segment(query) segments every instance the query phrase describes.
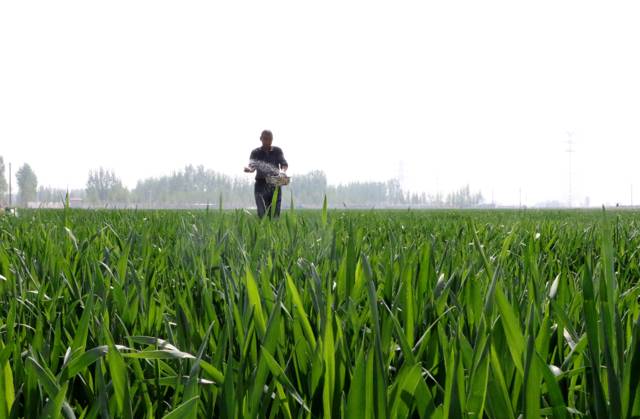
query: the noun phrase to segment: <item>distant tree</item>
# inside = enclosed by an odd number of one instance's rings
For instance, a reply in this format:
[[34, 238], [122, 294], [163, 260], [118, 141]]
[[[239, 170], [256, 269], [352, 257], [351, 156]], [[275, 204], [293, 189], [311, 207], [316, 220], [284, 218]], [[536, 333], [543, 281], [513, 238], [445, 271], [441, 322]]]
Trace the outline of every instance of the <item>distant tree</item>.
[[445, 201], [446, 205], [450, 207], [461, 208], [466, 208], [475, 206], [480, 204], [484, 201], [482, 194], [478, 192], [474, 194], [471, 193], [469, 185], [465, 185], [465, 186], [454, 192], [448, 194]]
[[327, 179], [324, 172], [315, 170], [303, 175], [296, 176], [290, 186], [288, 187], [293, 195], [294, 205], [298, 204], [301, 205], [321, 206], [323, 201], [324, 196], [327, 191]]
[[207, 169], [202, 166], [196, 166], [188, 165], [182, 170], [174, 172], [170, 175], [157, 178], [149, 178], [139, 181], [132, 191], [132, 202], [152, 206], [160, 206], [177, 207], [199, 205], [204, 205], [208, 203], [217, 203], [221, 198], [225, 207], [248, 206], [253, 202], [253, 187], [249, 181], [245, 179], [232, 178], [226, 175]]
[[434, 194], [430, 194], [426, 199], [429, 206], [439, 208], [444, 206], [444, 198], [442, 192], [438, 192]]
[[36, 201], [37, 195], [37, 186], [38, 182], [35, 173], [29, 165], [26, 162], [16, 173], [16, 178], [19, 190], [18, 195], [18, 199], [21, 205], [26, 206], [30, 202]]
[[101, 167], [94, 171], [90, 171], [86, 187], [86, 194], [88, 202], [97, 203], [124, 203], [128, 201], [129, 191], [123, 185], [120, 179], [116, 176], [114, 172]]
[[4, 161], [2, 156], [0, 156], [0, 204], [4, 204], [5, 200], [4, 199], [5, 195], [7, 192], [8, 184], [5, 175], [5, 166]]
[[[167, 176], [140, 180], [131, 192], [131, 202], [147, 206], [173, 207], [198, 206], [217, 203], [221, 198], [225, 207], [245, 207], [254, 205], [253, 182], [246, 178], [233, 178], [200, 166], [187, 165], [183, 170], [176, 171]], [[316, 170], [304, 174], [294, 175], [290, 185], [282, 189], [284, 194], [283, 207], [289, 203], [289, 196], [293, 199], [294, 206], [305, 207], [320, 207], [326, 194], [329, 205], [343, 207], [381, 207], [406, 204], [425, 205], [429, 202], [426, 194], [410, 194], [402, 189], [399, 181], [395, 179], [384, 182], [354, 182], [343, 185], [329, 185], [325, 172]]]
[[400, 198], [403, 194], [399, 187], [398, 181], [393, 180], [388, 182], [354, 182], [327, 187], [327, 193], [328, 201], [338, 206], [343, 205], [349, 207], [360, 207], [364, 206], [369, 207], [383, 207], [390, 204], [400, 204], [404, 199]]
[[392, 179], [387, 182], [386, 188], [387, 190], [387, 199], [388, 203], [393, 204], [401, 204], [405, 203], [405, 199], [403, 190], [400, 183], [398, 179]]

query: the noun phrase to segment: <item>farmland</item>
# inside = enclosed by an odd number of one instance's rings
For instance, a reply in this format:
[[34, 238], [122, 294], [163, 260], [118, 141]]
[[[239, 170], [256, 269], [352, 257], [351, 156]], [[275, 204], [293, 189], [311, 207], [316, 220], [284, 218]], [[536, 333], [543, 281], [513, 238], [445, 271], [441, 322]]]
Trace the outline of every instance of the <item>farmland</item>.
[[262, 220], [245, 211], [86, 211], [68, 210], [27, 210], [0, 218], [0, 418], [11, 417], [330, 417], [582, 417], [631, 417], [640, 415], [640, 285], [640, 216], [631, 211], [288, 211], [277, 221]]

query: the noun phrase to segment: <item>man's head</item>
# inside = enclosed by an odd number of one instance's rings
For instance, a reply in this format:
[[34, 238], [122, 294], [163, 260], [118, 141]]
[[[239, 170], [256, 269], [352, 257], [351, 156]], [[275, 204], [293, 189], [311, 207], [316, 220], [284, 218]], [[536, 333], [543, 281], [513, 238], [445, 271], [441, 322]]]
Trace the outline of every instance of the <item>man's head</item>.
[[260, 139], [262, 143], [262, 147], [265, 149], [270, 150], [271, 148], [272, 143], [273, 139], [273, 135], [271, 131], [267, 130], [263, 130], [261, 134]]

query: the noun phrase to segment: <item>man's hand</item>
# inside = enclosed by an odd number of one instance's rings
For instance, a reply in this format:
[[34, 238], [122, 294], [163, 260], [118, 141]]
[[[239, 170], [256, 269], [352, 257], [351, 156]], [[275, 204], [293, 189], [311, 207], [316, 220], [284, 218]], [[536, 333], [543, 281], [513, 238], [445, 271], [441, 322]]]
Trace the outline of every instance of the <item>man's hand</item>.
[[255, 170], [256, 169], [249, 166], [245, 166], [244, 168], [244, 172], [247, 173], [253, 173]]

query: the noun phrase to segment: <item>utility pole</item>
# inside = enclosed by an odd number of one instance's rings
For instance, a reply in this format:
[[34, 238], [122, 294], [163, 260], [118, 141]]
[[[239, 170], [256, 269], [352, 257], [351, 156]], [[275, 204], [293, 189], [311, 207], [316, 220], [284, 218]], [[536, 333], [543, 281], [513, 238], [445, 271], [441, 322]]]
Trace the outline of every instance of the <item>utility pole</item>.
[[573, 139], [573, 132], [567, 132], [568, 138], [567, 143], [568, 147], [565, 151], [569, 156], [569, 188], [568, 205], [570, 209], [572, 206], [572, 154], [576, 151], [573, 147], [574, 144]]
[[522, 209], [522, 188], [519, 188], [519, 209]]

